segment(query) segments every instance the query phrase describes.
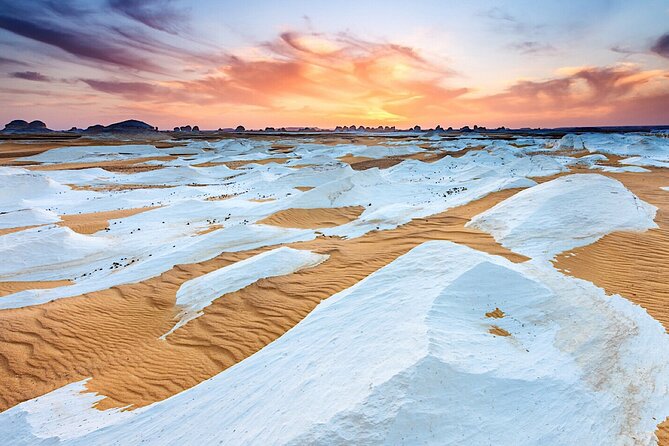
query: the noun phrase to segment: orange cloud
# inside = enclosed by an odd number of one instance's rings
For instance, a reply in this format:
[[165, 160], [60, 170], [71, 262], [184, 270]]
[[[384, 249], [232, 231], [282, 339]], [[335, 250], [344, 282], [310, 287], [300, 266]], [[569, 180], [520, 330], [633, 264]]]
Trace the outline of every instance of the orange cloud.
[[591, 125], [620, 124], [650, 124], [669, 123], [669, 83], [668, 72], [660, 70], [645, 71], [632, 65], [562, 69], [557, 78], [534, 81], [518, 81], [500, 93], [475, 97], [468, 86], [453, 86], [456, 78], [451, 69], [423, 57], [413, 48], [389, 43], [365, 41], [346, 34], [331, 36], [315, 33], [285, 32], [273, 41], [262, 44], [245, 55], [226, 55], [223, 63], [210, 74], [199, 78], [158, 82], [83, 80], [95, 90], [131, 100], [125, 107], [156, 116], [155, 105], [159, 103], [162, 114], [171, 118], [196, 120], [205, 128], [241, 122], [251, 126], [278, 125], [318, 125], [324, 127], [351, 123], [371, 125], [390, 123], [402, 126], [443, 124], [457, 126], [465, 124], [524, 126]]
[[[555, 125], [573, 125], [636, 124], [657, 124], [669, 122], [669, 102], [665, 101], [669, 94], [669, 78], [667, 72], [654, 70], [645, 72], [632, 64], [613, 67], [586, 67], [568, 71], [568, 75], [555, 79], [540, 81], [522, 81], [515, 84], [503, 93], [486, 97], [476, 101], [480, 113], [490, 116], [507, 116], [519, 125], [539, 125], [545, 122], [551, 122]], [[647, 108], [641, 107], [640, 104], [645, 104]]]

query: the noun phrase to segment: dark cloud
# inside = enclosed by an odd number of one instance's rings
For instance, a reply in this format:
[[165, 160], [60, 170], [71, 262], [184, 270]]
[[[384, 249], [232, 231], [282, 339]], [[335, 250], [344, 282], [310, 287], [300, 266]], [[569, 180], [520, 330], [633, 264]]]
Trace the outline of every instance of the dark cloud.
[[639, 53], [639, 51], [637, 51], [630, 49], [630, 48], [618, 45], [614, 45], [609, 49], [613, 52], [620, 54], [627, 55], [631, 55]]
[[31, 0], [34, 2], [40, 3], [42, 8], [44, 8], [62, 17], [73, 17], [80, 18], [93, 12], [93, 10], [84, 6], [77, 2], [70, 0]]
[[22, 72], [17, 72], [9, 73], [10, 77], [26, 80], [42, 82], [51, 82], [52, 80], [51, 78], [38, 72], [32, 71], [24, 71]]
[[178, 34], [185, 29], [189, 14], [188, 10], [175, 8], [171, 0], [109, 0], [109, 5], [114, 11], [154, 29], [172, 34]]
[[113, 44], [102, 34], [95, 34], [84, 31], [72, 31], [53, 22], [48, 24], [23, 19], [6, 15], [0, 15], [0, 28], [24, 37], [59, 48], [73, 55], [101, 62], [109, 63], [123, 67], [141, 70], [156, 71], [157, 67], [146, 59], [132, 52], [120, 45]]
[[28, 64], [24, 62], [17, 60], [9, 58], [4, 57], [0, 57], [0, 66], [9, 65], [13, 65], [28, 66]]
[[515, 34], [533, 34], [545, 27], [544, 25], [528, 23], [519, 19], [504, 9], [499, 7], [494, 7], [490, 9], [479, 13], [479, 15], [490, 20], [494, 25], [497, 30], [514, 33]]
[[669, 33], [665, 33], [664, 35], [660, 36], [653, 46], [651, 48], [652, 51], [659, 55], [663, 57], [669, 58]]
[[119, 95], [137, 99], [149, 97], [152, 97], [160, 93], [159, 89], [152, 84], [144, 82], [133, 82], [111, 81], [106, 81], [90, 79], [81, 79], [81, 81], [87, 84], [95, 90], [106, 93]]
[[98, 79], [80, 79], [78, 80], [85, 83], [94, 90], [104, 93], [125, 98], [136, 103], [154, 103], [169, 104], [173, 103], [188, 104], [198, 104], [211, 102], [211, 98], [198, 96], [197, 92], [188, 91], [183, 89], [160, 85], [142, 81], [96, 80]]
[[510, 45], [511, 48], [521, 53], [526, 54], [554, 53], [556, 50], [551, 44], [535, 41], [522, 41]]

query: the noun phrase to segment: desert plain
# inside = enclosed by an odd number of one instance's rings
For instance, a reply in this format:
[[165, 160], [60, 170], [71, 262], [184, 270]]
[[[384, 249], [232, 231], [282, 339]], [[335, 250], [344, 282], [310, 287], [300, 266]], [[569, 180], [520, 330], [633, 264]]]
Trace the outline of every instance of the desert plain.
[[232, 134], [203, 137], [121, 137], [31, 140], [18, 138], [0, 142], [0, 436], [15, 444], [547, 444], [669, 444], [669, 279], [669, 134], [650, 132], [508, 133], [445, 132]]

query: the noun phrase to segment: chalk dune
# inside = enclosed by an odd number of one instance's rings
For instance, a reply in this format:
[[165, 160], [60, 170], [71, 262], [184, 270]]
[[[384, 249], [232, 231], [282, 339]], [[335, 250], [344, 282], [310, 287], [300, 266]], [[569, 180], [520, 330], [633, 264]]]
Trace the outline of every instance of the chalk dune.
[[[265, 438], [248, 420], [267, 409], [290, 427], [275, 438], [330, 444], [339, 433], [367, 438], [424, 438], [402, 430], [403, 416], [422, 427], [426, 413], [456, 416], [444, 406], [464, 397], [468, 385], [497, 390], [520, 383], [545, 384], [530, 391], [544, 402], [531, 410], [509, 392], [502, 392], [480, 412], [458, 413], [474, 426], [499, 426], [503, 412], [510, 430], [543, 417], [579, 438], [589, 438], [582, 417], [597, 416], [592, 425], [609, 426], [598, 434], [623, 445], [632, 434], [643, 444], [654, 444], [655, 425], [660, 444], [669, 445], [669, 387], [669, 358], [653, 356], [653, 351], [669, 351], [669, 194], [665, 139], [644, 135], [584, 135], [554, 139], [530, 138], [336, 136], [172, 142], [168, 141], [0, 143], [0, 183], [13, 184], [14, 193], [0, 192], [0, 249], [12, 249], [16, 258], [0, 269], [0, 298], [13, 302], [0, 311], [0, 411], [0, 432], [28, 441], [53, 435], [77, 445], [126, 438], [132, 444], [147, 440], [159, 443], [171, 417], [185, 420], [195, 432], [209, 421], [193, 408], [209, 406], [225, 412], [225, 420], [237, 420], [224, 395], [248, 395], [249, 413], [239, 415], [240, 429], [229, 436], [244, 443]], [[363, 336], [347, 334], [347, 345], [337, 346], [338, 334], [347, 332], [336, 309], [350, 313], [360, 327], [382, 327], [366, 317], [386, 317], [397, 322], [371, 334], [380, 361], [389, 361], [387, 370], [368, 364], [351, 364], [345, 382], [353, 389], [371, 389], [332, 399], [322, 410], [333, 416], [316, 422], [317, 406], [300, 415], [280, 410], [279, 400], [248, 387], [276, 362], [315, 374], [302, 395], [279, 378], [270, 389], [290, 401], [306, 401], [321, 390], [315, 384], [333, 369], [321, 369], [316, 339], [323, 339], [332, 358], [352, 358], [369, 346]], [[405, 327], [387, 299], [404, 302], [409, 290], [430, 289], [436, 300], [420, 313]], [[421, 351], [421, 332], [431, 339], [429, 355], [408, 368], [393, 368], [406, 358], [392, 355], [393, 348]], [[428, 392], [440, 405], [421, 409], [404, 401], [422, 393], [428, 375], [450, 377]], [[583, 403], [557, 419], [546, 408], [569, 404], [560, 386], [583, 389]], [[391, 348], [383, 343], [383, 332], [416, 329], [418, 320], [428, 325]], [[579, 343], [578, 330], [586, 330], [597, 347]], [[422, 281], [411, 283], [401, 265], [413, 268]], [[166, 426], [154, 426], [155, 412], [164, 410]], [[441, 307], [443, 296], [457, 297], [448, 311]], [[479, 356], [489, 369], [483, 373], [470, 359]], [[208, 431], [199, 441], [227, 440]], [[479, 288], [499, 275], [504, 285]], [[26, 239], [34, 243], [34, 253], [20, 251]], [[192, 396], [194, 403], [180, 411], [179, 402]], [[538, 347], [545, 356], [525, 363]], [[72, 398], [71, 412], [47, 404], [67, 405]], [[376, 409], [397, 403], [397, 412]], [[563, 301], [545, 299], [548, 289]], [[455, 267], [467, 272], [447, 279]], [[365, 426], [360, 417], [381, 420]], [[453, 262], [435, 259], [441, 251]], [[447, 388], [451, 400], [438, 400]], [[150, 427], [144, 433], [133, 420]], [[559, 444], [557, 434], [545, 444]], [[439, 356], [451, 347], [454, 355]]]
[[612, 294], [620, 294], [644, 307], [651, 315], [669, 329], [669, 254], [669, 194], [660, 188], [669, 184], [669, 172], [655, 168], [651, 174], [608, 174], [621, 181], [632, 191], [646, 201], [658, 207], [655, 221], [659, 227], [642, 232], [615, 232], [606, 236], [592, 244], [565, 252], [558, 256], [555, 263], [557, 268], [569, 274], [592, 282], [603, 288]]

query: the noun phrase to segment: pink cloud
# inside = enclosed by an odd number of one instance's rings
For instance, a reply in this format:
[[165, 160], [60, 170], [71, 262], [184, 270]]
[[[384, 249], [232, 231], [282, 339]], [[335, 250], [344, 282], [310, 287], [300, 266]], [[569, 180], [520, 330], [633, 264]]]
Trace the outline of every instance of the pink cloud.
[[396, 44], [363, 40], [347, 34], [329, 35], [314, 33], [286, 32], [242, 55], [225, 54], [209, 73], [191, 78], [156, 81], [129, 79], [82, 79], [90, 89], [109, 98], [109, 105], [152, 118], [153, 123], [165, 127], [180, 124], [184, 118], [209, 129], [242, 122], [248, 126], [307, 125], [330, 126], [352, 123], [370, 125], [389, 123], [402, 126], [417, 124], [428, 126], [437, 124], [458, 126], [465, 124], [523, 126], [541, 126], [669, 123], [669, 80], [667, 71], [642, 69], [636, 66], [588, 67], [561, 71], [565, 74], [542, 80], [519, 80], [500, 93], [474, 97], [472, 86], [458, 85], [452, 68], [423, 57], [416, 49]]

